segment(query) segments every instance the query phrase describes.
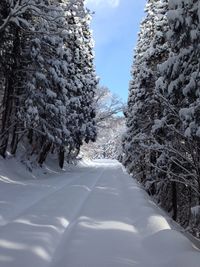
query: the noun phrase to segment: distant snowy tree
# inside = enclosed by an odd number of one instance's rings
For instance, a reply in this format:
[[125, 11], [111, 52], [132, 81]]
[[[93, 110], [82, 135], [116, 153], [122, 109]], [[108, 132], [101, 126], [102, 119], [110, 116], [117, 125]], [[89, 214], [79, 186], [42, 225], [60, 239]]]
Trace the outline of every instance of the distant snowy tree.
[[82, 157], [92, 159], [102, 159], [106, 158], [111, 159], [117, 159], [120, 157], [122, 148], [121, 145], [121, 140], [123, 135], [125, 131], [125, 118], [121, 116], [110, 116], [104, 120], [103, 128], [101, 127], [97, 127], [98, 132], [96, 141], [95, 142], [88, 145], [84, 145], [81, 149], [81, 153]]
[[104, 126], [104, 122], [111, 117], [123, 112], [126, 106], [124, 102], [120, 99], [118, 95], [113, 94], [107, 87], [102, 86], [98, 86], [95, 97], [96, 116], [95, 121], [96, 121], [96, 125], [100, 128], [103, 128]]
[[81, 150], [81, 154], [85, 157], [92, 158], [90, 159], [97, 158], [111, 158], [116, 159], [121, 153], [121, 139], [123, 134], [125, 130], [125, 123], [124, 118], [120, 114], [124, 110], [125, 106], [123, 102], [118, 96], [113, 94], [107, 87], [102, 86], [98, 86], [95, 96], [94, 100], [96, 109], [96, 116], [95, 120], [97, 128], [97, 138], [95, 142], [88, 145], [86, 143]]

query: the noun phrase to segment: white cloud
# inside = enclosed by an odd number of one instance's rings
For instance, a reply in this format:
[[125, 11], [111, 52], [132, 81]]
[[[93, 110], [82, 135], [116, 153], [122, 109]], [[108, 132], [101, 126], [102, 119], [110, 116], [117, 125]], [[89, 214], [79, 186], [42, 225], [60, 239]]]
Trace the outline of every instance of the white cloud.
[[102, 7], [109, 6], [113, 8], [118, 7], [118, 6], [120, 2], [120, 0], [86, 0], [86, 5], [94, 7]]

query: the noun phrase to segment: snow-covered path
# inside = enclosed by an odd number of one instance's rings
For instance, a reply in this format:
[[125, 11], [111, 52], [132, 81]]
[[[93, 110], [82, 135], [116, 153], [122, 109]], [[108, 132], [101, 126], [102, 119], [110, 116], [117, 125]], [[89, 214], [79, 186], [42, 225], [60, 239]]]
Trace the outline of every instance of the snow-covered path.
[[172, 229], [164, 215], [130, 176], [124, 170], [117, 161], [107, 161], [97, 161], [63, 174], [58, 177], [51, 177], [47, 179], [34, 180], [28, 179], [14, 180], [4, 174], [0, 178], [0, 267], [6, 267], [129, 267], [200, 267], [200, 252], [181, 234]]

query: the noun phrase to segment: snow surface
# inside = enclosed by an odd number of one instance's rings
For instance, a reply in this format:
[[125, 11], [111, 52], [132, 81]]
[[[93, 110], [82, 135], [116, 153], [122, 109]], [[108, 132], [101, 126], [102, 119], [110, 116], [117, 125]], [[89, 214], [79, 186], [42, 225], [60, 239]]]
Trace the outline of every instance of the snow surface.
[[117, 161], [105, 160], [89, 162], [83, 162], [75, 168], [68, 169], [64, 172], [52, 170], [43, 170], [37, 174], [32, 174], [27, 171], [13, 159], [0, 161], [0, 267], [7, 267], [124, 267], [128, 266], [145, 267], [200, 267], [200, 253], [188, 239], [170, 226], [168, 218], [151, 200], [139, 185], [131, 178]]

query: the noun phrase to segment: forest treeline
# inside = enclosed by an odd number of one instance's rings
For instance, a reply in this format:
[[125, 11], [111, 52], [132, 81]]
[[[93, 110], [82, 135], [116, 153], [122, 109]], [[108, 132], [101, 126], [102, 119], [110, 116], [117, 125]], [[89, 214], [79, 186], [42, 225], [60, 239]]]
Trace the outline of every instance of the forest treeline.
[[0, 155], [6, 157], [7, 150], [14, 155], [22, 142], [25, 147], [26, 157], [35, 157], [39, 164], [43, 163], [49, 153], [57, 153], [60, 167], [64, 166], [64, 158], [69, 160], [77, 155], [83, 142], [94, 141], [96, 137], [95, 116], [95, 111], [93, 100], [98, 82], [93, 65], [93, 43], [90, 30], [90, 12], [84, 8], [84, 0], [0, 0], [0, 7], [0, 131]]
[[146, 16], [141, 24], [132, 70], [132, 79], [130, 83], [128, 105], [125, 113], [127, 122], [127, 131], [123, 139], [123, 154], [121, 160], [126, 167], [164, 209], [170, 213], [173, 219], [192, 231], [197, 237], [200, 232], [200, 0], [148, 0], [146, 7]]
[[125, 113], [126, 117], [127, 131], [123, 139], [123, 154], [122, 161], [125, 166], [157, 201], [163, 208], [171, 214], [172, 218], [198, 236], [200, 228], [200, 4], [198, 0], [148, 0], [146, 7], [146, 16], [141, 24], [137, 46], [135, 50], [134, 61], [132, 69], [132, 79], [130, 83], [128, 105]]

